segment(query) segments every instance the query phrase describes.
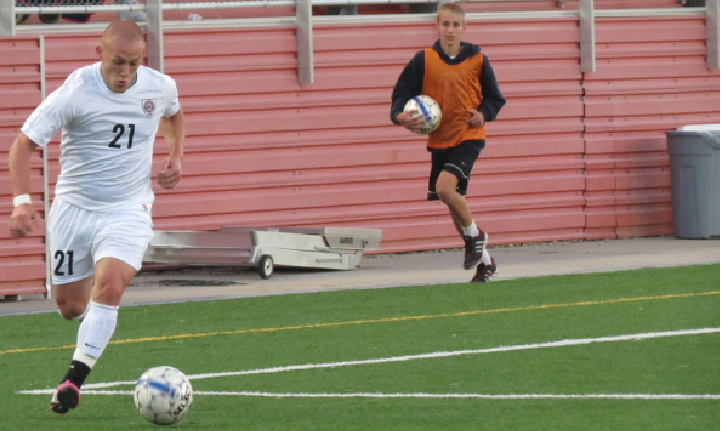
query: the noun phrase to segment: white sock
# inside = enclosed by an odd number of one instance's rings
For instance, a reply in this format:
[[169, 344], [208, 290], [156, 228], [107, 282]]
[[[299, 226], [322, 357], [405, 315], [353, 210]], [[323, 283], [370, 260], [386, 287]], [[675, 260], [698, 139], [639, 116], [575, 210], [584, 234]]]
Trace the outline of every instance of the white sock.
[[490, 265], [491, 263], [491, 259], [489, 254], [487, 250], [485, 248], [484, 251], [482, 255], [482, 263], [485, 265]]
[[472, 220], [472, 224], [468, 226], [462, 228], [465, 236], [475, 237], [479, 235], [479, 231], [475, 223]]
[[80, 349], [76, 347], [73, 356], [72, 361], [79, 361], [83, 363], [92, 369], [96, 362], [97, 362], [98, 358], [93, 357], [83, 353]]
[[87, 315], [90, 309], [90, 302], [92, 301], [89, 301], [84, 311], [75, 319], [80, 320], [81, 320], [85, 318]]
[[[90, 306], [87, 314], [81, 323], [78, 332], [76, 348], [76, 353], [95, 359], [99, 358], [111, 339], [116, 326], [119, 307], [100, 304], [90, 300]], [[78, 359], [90, 366], [84, 359]]]

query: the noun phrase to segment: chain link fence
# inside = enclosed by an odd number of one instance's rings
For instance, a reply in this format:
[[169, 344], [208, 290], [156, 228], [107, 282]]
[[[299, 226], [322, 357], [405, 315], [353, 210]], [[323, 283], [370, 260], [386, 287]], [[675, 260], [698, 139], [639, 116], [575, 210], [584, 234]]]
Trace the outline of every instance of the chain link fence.
[[[54, 24], [61, 20], [79, 23], [92, 22], [106, 22], [116, 18], [133, 20], [139, 22], [147, 22], [146, 0], [0, 0], [16, 3], [16, 24]], [[162, 19], [168, 21], [187, 21], [284, 17], [295, 16], [296, 0], [163, 0], [161, 4]], [[544, 4], [543, 9], [527, 6], [532, 10], [564, 9], [567, 2], [576, 3], [580, 0], [310, 0], [312, 7], [312, 15], [372, 15], [395, 14], [434, 14], [439, 4], [450, 1], [467, 3], [510, 4]], [[675, 0], [681, 2], [691, 2], [700, 0]]]
[[[106, 21], [114, 18], [127, 19], [142, 22], [147, 20], [145, 5], [146, 0], [0, 0], [1, 1], [16, 1], [16, 24], [38, 24], [38, 20], [45, 24], [54, 24], [61, 20], [82, 23], [90, 21]], [[295, 0], [162, 0], [163, 20], [190, 20], [252, 18], [294, 15]], [[346, 15], [388, 13], [435, 13], [440, 0], [312, 0], [313, 15]], [[24, 8], [29, 10], [24, 13]]]
[[[117, 12], [118, 18], [123, 19], [128, 19], [136, 21], [143, 21], [147, 20], [147, 16], [144, 11], [145, 7], [145, 0], [8, 0], [16, 2], [16, 24], [20, 24], [27, 21], [31, 15], [30, 13], [22, 13], [24, 8], [42, 8], [40, 13], [38, 13], [38, 18], [42, 23], [49, 24], [55, 24], [62, 18], [69, 21], [81, 23], [89, 21], [93, 12], [98, 12], [97, 8], [90, 12], [88, 7], [108, 5], [127, 5], [127, 11]], [[59, 13], [53, 13], [56, 9]]]

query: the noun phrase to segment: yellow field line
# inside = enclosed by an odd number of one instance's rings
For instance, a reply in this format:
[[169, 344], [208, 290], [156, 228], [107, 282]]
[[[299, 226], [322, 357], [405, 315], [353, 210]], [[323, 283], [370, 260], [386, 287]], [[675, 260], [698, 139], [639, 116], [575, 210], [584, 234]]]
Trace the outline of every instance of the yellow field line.
[[[196, 338], [202, 338], [220, 335], [233, 335], [254, 333], [275, 332], [290, 330], [323, 328], [372, 323], [400, 322], [436, 318], [471, 316], [495, 313], [559, 308], [579, 306], [614, 304], [627, 302], [666, 299], [684, 298], [708, 295], [719, 295], [721, 291], [710, 291], [712, 292], [696, 293], [670, 294], [632, 298], [623, 298], [604, 300], [593, 300], [559, 304], [549, 304], [488, 310], [475, 310], [444, 314], [413, 316], [392, 317], [368, 320], [320, 323], [268, 328], [256, 328], [239, 330], [173, 335], [120, 340], [113, 340], [108, 343], [113, 345], [169, 340]], [[75, 349], [75, 345], [64, 345], [21, 349], [16, 349], [0, 351], [0, 355], [15, 353], [22, 353], [57, 350]]]

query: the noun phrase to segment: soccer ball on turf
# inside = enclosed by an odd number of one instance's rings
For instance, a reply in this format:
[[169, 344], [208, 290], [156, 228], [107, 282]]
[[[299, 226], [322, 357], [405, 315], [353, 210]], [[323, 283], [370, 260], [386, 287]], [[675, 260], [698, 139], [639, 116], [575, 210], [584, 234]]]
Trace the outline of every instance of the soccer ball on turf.
[[419, 95], [409, 100], [404, 107], [404, 112], [415, 112], [425, 116], [426, 124], [421, 129], [413, 130], [415, 133], [424, 134], [428, 134], [437, 129], [440, 124], [442, 117], [442, 112], [438, 103], [432, 98], [425, 95]]
[[136, 383], [134, 394], [134, 399], [136, 407], [143, 417], [151, 423], [162, 425], [173, 424], [181, 421], [191, 406], [193, 399], [193, 393], [192, 386], [187, 377], [178, 369], [168, 366], [162, 366], [149, 369], [143, 373]]

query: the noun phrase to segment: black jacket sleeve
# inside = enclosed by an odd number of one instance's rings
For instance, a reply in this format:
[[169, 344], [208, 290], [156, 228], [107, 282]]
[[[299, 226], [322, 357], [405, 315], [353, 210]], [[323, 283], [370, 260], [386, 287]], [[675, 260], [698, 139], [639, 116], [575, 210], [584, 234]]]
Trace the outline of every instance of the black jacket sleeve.
[[480, 81], [482, 90], [482, 100], [477, 110], [482, 113], [485, 122], [493, 121], [497, 116], [502, 107], [505, 105], [506, 101], [501, 93], [492, 68], [486, 55], [483, 58], [482, 72], [480, 77]]
[[402, 71], [392, 92], [392, 103], [390, 115], [391, 121], [397, 124], [396, 116], [403, 111], [405, 104], [412, 98], [421, 94], [422, 85], [424, 77], [425, 60], [424, 59], [424, 50], [417, 52], [417, 53]]

